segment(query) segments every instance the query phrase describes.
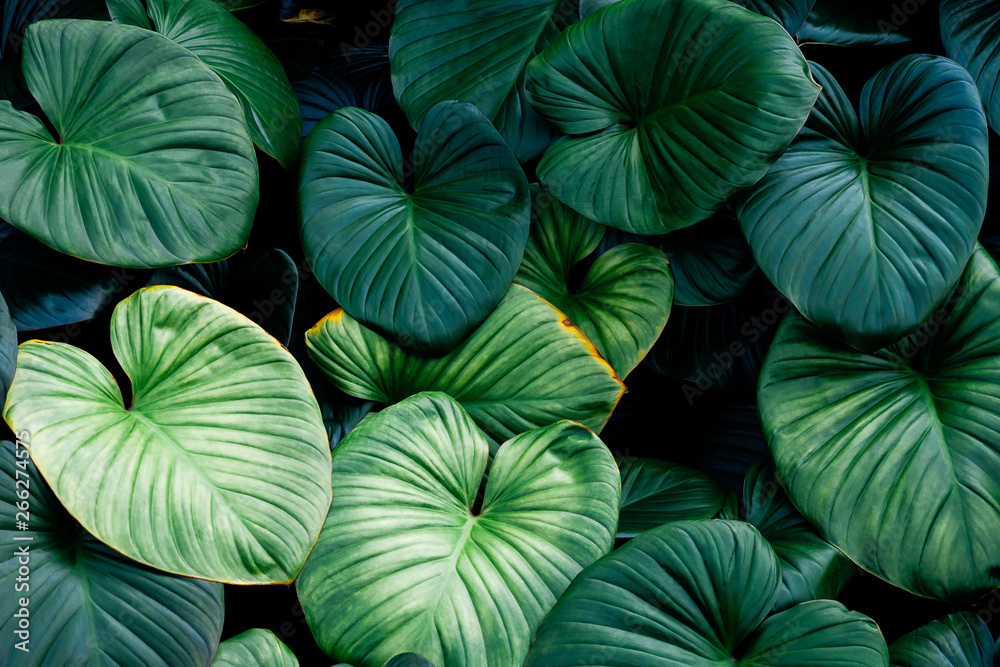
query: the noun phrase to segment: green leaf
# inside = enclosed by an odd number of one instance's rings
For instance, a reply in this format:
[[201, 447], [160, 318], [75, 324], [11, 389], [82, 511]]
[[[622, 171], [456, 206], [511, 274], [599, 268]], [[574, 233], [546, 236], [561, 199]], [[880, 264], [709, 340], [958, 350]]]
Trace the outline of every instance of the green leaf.
[[861, 96], [860, 119], [836, 82], [820, 65], [812, 67], [824, 90], [805, 128], [763, 179], [747, 192], [737, 204], [737, 216], [762, 271], [808, 319], [861, 350], [872, 351], [911, 334], [936, 308], [961, 276], [984, 218], [988, 183], [987, 128], [977, 92], [967, 72], [951, 61], [939, 56], [912, 55], [884, 68], [867, 82]]
[[397, 5], [391, 33], [389, 56], [391, 65], [393, 89], [400, 106], [413, 126], [420, 129], [434, 104], [454, 99], [473, 104], [491, 120], [521, 162], [537, 159], [559, 134], [538, 115], [529, 103], [524, 90], [524, 70], [529, 60], [548, 45], [563, 28], [576, 21], [578, 13], [576, 0], [401, 0]]
[[212, 667], [298, 667], [299, 663], [292, 651], [271, 631], [262, 629], [250, 629], [221, 643], [215, 656], [211, 663]]
[[789, 314], [778, 331], [761, 375], [758, 399], [763, 427], [785, 488], [797, 508], [829, 540], [863, 568], [911, 593], [942, 600], [972, 600], [1000, 585], [1000, 442], [1000, 367], [996, 361], [1000, 352], [1000, 271], [983, 249], [977, 248], [952, 299], [909, 338], [873, 354], [862, 353], [843, 345], [796, 313]]
[[719, 512], [726, 500], [726, 491], [720, 484], [707, 475], [686, 467], [652, 459], [623, 459], [619, 464], [621, 479], [621, 504], [617, 538], [631, 538], [644, 531], [669, 523], [683, 520], [711, 518]]
[[790, 35], [795, 36], [806, 21], [813, 7], [815, 0], [732, 0], [762, 15], [773, 19], [779, 23]]
[[442, 393], [425, 393], [408, 399], [362, 422], [334, 449], [333, 503], [319, 539], [295, 586], [317, 644], [332, 656], [364, 667], [381, 665], [400, 652], [415, 651], [439, 666], [522, 666], [535, 627], [578, 572], [612, 549], [620, 499], [618, 473], [610, 452], [593, 433], [581, 425], [564, 421], [517, 436], [501, 446], [490, 468], [481, 510], [474, 506], [490, 454], [487, 440], [459, 404]]
[[0, 290], [9, 308], [11, 318], [20, 332], [58, 327], [93, 318], [115, 300], [115, 295], [123, 291], [128, 284], [140, 278], [141, 274], [123, 269], [114, 269], [71, 258], [55, 251], [6, 223], [0, 222]]
[[335, 386], [352, 396], [383, 403], [394, 403], [422, 391], [442, 391], [455, 398], [490, 437], [499, 442], [526, 431], [566, 419], [576, 421], [599, 433], [624, 391], [624, 386], [593, 346], [564, 315], [526, 288], [514, 284], [491, 316], [458, 348], [441, 359], [429, 359], [410, 354], [365, 327], [338, 308], [305, 334], [309, 355]]
[[533, 214], [529, 238], [515, 280], [542, 296], [569, 317], [591, 341], [620, 377], [625, 378], [644, 357], [667, 324], [673, 292], [673, 280], [666, 255], [649, 245], [634, 243], [619, 245], [597, 257], [581, 279], [576, 278], [574, 269], [595, 250], [604, 233], [604, 227], [582, 217], [537, 187], [532, 185]]
[[257, 202], [257, 165], [239, 106], [215, 74], [189, 52], [158, 35], [132, 27], [102, 22], [62, 20], [37, 22], [28, 29], [23, 64], [28, 84], [58, 136], [53, 137], [39, 119], [0, 101], [0, 217], [57, 250], [92, 261], [128, 267], [161, 266], [197, 261], [213, 261], [228, 256], [246, 244]]
[[14, 431], [31, 433], [32, 457], [62, 503], [94, 536], [127, 556], [165, 571], [232, 583], [291, 582], [302, 565], [319, 532], [330, 499], [329, 449], [320, 413], [301, 368], [277, 342], [249, 320], [221, 304], [172, 286], [141, 289], [116, 307], [111, 324], [111, 348], [132, 384], [131, 406], [123, 406], [121, 392], [110, 372], [88, 353], [67, 344], [30, 341], [20, 345], [17, 373], [3, 415]]
[[335, 74], [313, 71], [291, 83], [297, 98], [302, 119], [302, 127], [301, 131], [303, 140], [315, 126], [333, 111], [346, 107], [363, 107], [355, 88], [350, 82]]
[[672, 523], [643, 533], [579, 574], [540, 626], [525, 667], [565, 667], [597, 664], [620, 667], [764, 666], [806, 667], [828, 665], [859, 667], [888, 666], [887, 647], [874, 621], [833, 601], [808, 602], [766, 618], [779, 593], [780, 571], [774, 552], [756, 530], [746, 523], [718, 519]]
[[990, 126], [995, 130], [1000, 127], [1000, 95], [997, 90], [1000, 79], [1000, 40], [996, 31], [1000, 23], [1000, 8], [994, 0], [941, 0], [940, 19], [942, 39], [946, 54], [967, 69], [976, 83], [984, 104]]
[[265, 152], [287, 169], [296, 161], [301, 135], [301, 120], [296, 97], [281, 63], [253, 31], [214, 0], [107, 0], [114, 21], [154, 30], [193, 53], [218, 75], [239, 101], [252, 139]]
[[[223, 627], [223, 586], [217, 583], [180, 577], [160, 572], [131, 561], [86, 533], [62, 507], [28, 457], [28, 449], [5, 441], [0, 448], [0, 579], [6, 592], [0, 599], [5, 664], [56, 667], [78, 664], [170, 666], [182, 665], [208, 665], [215, 650]], [[20, 617], [14, 614], [26, 608], [29, 626], [25, 635], [18, 636]], [[21, 653], [14, 644], [26, 639], [29, 653]], [[20, 441], [31, 447], [35, 440], [22, 433]], [[16, 504], [25, 503], [29, 510], [20, 511]], [[20, 605], [21, 597], [28, 600], [27, 607]]]
[[811, 80], [806, 62], [789, 35], [774, 22], [724, 0], [629, 0], [610, 5], [569, 28], [529, 64], [526, 88], [534, 108], [566, 135], [548, 150], [536, 168], [543, 186], [559, 199], [589, 219], [639, 234], [662, 234], [706, 219], [737, 191], [757, 181], [791, 141], [807, 117], [820, 88]]
[[996, 644], [987, 625], [972, 612], [958, 612], [928, 623], [905, 635], [890, 646], [890, 660], [892, 667], [994, 667], [993, 657]]
[[[863, 2], [845, 2], [841, 0], [815, 0], [815, 4], [797, 35], [800, 43], [814, 42], [840, 46], [869, 46], [895, 44], [909, 41], [918, 36], [925, 23], [922, 15], [932, 13], [932, 7], [926, 7], [928, 0], [915, 0], [911, 2], [900, 2], [896, 0], [867, 0]], [[916, 7], [916, 12], [911, 11], [910, 7]]]
[[246, 316], [287, 347], [290, 338], [298, 284], [298, 272], [294, 261], [281, 249], [254, 251], [212, 264], [196, 264], [158, 269], [151, 278], [148, 285], [174, 285], [223, 303]]
[[775, 608], [781, 610], [802, 602], [823, 599], [836, 599], [843, 588], [854, 575], [854, 566], [844, 554], [820, 537], [812, 526], [793, 506], [776, 480], [773, 465], [758, 462], [748, 473], [744, 483], [745, 520], [756, 527], [774, 550], [779, 560], [782, 580], [780, 593]]
[[355, 108], [337, 110], [317, 125], [306, 139], [299, 192], [303, 248], [320, 283], [352, 316], [388, 334], [419, 353], [442, 354], [452, 349], [491, 313], [513, 280], [528, 235], [530, 202], [527, 181], [512, 153], [486, 118], [471, 104], [443, 103], [428, 113], [416, 141], [412, 192], [403, 186], [407, 170], [397, 141], [387, 123], [374, 114]]
[[385, 667], [435, 667], [432, 663], [425, 658], [415, 653], [405, 653], [397, 656], [387, 662]]
[[335, 447], [376, 406], [372, 401], [364, 401], [347, 395], [335, 388], [323, 377], [317, 377], [315, 381], [311, 382], [322, 416], [331, 448]]

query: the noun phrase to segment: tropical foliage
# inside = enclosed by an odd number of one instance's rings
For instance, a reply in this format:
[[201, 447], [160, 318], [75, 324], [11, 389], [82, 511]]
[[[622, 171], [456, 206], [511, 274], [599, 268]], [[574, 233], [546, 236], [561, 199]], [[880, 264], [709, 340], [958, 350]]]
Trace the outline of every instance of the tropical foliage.
[[2, 666], [323, 667], [1000, 667], [1000, 240], [996, 131], [1000, 130], [1000, 0], [381, 0], [329, 4], [301, 0], [0, 0], [0, 388], [5, 432], [0, 438], [0, 658]]

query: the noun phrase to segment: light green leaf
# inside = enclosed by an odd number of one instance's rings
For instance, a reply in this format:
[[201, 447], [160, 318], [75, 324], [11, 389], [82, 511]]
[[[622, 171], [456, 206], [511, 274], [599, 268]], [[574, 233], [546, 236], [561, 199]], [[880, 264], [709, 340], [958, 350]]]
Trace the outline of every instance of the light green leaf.
[[985, 214], [988, 181], [987, 128], [977, 91], [968, 74], [953, 62], [939, 56], [915, 55], [906, 57], [883, 69], [867, 82], [861, 95], [860, 120], [840, 87], [824, 69], [814, 64], [813, 69], [824, 90], [805, 128], [763, 179], [745, 193], [737, 204], [737, 216], [762, 271], [808, 319], [861, 350], [874, 351], [913, 332], [934, 311], [960, 277], [974, 245]]
[[790, 313], [778, 330], [761, 374], [758, 397], [762, 424], [784, 486], [795, 505], [822, 535], [863, 568], [909, 592], [942, 600], [972, 600], [1000, 585], [1000, 432], [1000, 320], [1000, 271], [981, 247], [976, 250], [952, 299], [912, 336], [874, 354], [861, 353], [842, 344], [795, 313]]
[[788, 667], [875, 667], [888, 665], [887, 646], [874, 621], [833, 601], [808, 602], [766, 618], [779, 593], [780, 569], [773, 551], [753, 527], [743, 522], [716, 520], [676, 522], [643, 533], [579, 574], [540, 626], [525, 667], [572, 667], [598, 664], [609, 667], [717, 667], [780, 665]]
[[527, 181], [512, 153], [485, 117], [471, 104], [443, 103], [429, 113], [416, 140], [412, 191], [404, 187], [406, 171], [398, 142], [387, 123], [374, 114], [354, 107], [335, 111], [313, 129], [305, 143], [299, 192], [302, 245], [319, 282], [351, 315], [421, 353], [442, 354], [454, 348], [492, 312], [514, 278], [528, 234], [530, 201]]
[[640, 234], [665, 233], [706, 219], [737, 191], [757, 181], [797, 134], [819, 92], [795, 43], [778, 24], [725, 0], [628, 0], [610, 5], [570, 27], [528, 65], [526, 89], [536, 111], [569, 136], [559, 140], [545, 154], [536, 169], [543, 186], [563, 202], [589, 219]]
[[621, 479], [621, 504], [617, 538], [631, 538], [644, 531], [669, 523], [683, 520], [711, 518], [721, 510], [726, 499], [725, 488], [709, 476], [687, 467], [652, 459], [635, 458], [622, 460], [619, 464]]
[[890, 648], [891, 667], [995, 667], [993, 658], [996, 645], [989, 628], [981, 619], [971, 612], [957, 612], [922, 626], [898, 639]]
[[776, 480], [773, 465], [760, 462], [752, 467], [744, 480], [744, 498], [745, 520], [756, 527], [775, 551], [781, 567], [782, 584], [775, 609], [781, 610], [802, 602], [823, 599], [836, 599], [843, 588], [855, 574], [854, 566], [842, 552], [821, 538], [801, 514], [795, 509]]
[[301, 133], [301, 122], [297, 99], [281, 63], [253, 31], [214, 0], [108, 0], [108, 6], [115, 21], [153, 29], [196, 55], [222, 79], [239, 101], [252, 139], [264, 152], [273, 157], [287, 169], [293, 165], [297, 156]]
[[624, 391], [624, 386], [593, 346], [564, 315], [526, 288], [514, 284], [491, 316], [458, 348], [440, 359], [429, 359], [411, 354], [366, 328], [338, 308], [305, 334], [310, 357], [336, 386], [352, 396], [383, 403], [394, 403], [422, 391], [441, 391], [457, 399], [486, 433], [499, 443], [517, 434], [565, 419], [576, 421], [599, 433]]
[[58, 498], [91, 534], [131, 558], [169, 572], [234, 583], [291, 582], [303, 563], [319, 532], [330, 499], [329, 448], [319, 410], [303, 373], [289, 353], [251, 321], [223, 305], [174, 287], [143, 288], [118, 305], [111, 321], [111, 347], [132, 385], [132, 404], [124, 407], [121, 392], [110, 372], [88, 353], [67, 344], [30, 341], [20, 345], [17, 373], [3, 414], [13, 431], [31, 433], [32, 457]]
[[0, 217], [57, 250], [92, 261], [128, 267], [157, 266], [219, 260], [246, 244], [257, 202], [257, 165], [239, 106], [217, 76], [188, 51], [155, 34], [132, 27], [103, 22], [62, 20], [38, 22], [30, 27], [24, 45], [24, 71], [30, 88], [58, 136], [53, 137], [37, 117], [0, 103]]
[[[4, 664], [55, 667], [80, 664], [167, 667], [208, 664], [218, 644], [223, 624], [223, 585], [166, 574], [127, 559], [83, 530], [60, 504], [29, 458], [27, 448], [3, 441], [0, 451], [0, 577], [5, 593], [0, 598], [0, 613]], [[28, 626], [23, 635], [17, 635], [24, 612], [26, 608]], [[36, 439], [20, 433], [21, 442], [31, 447]], [[15, 644], [24, 640], [28, 652], [22, 652]], [[29, 509], [20, 511], [19, 502]]]
[[474, 507], [490, 454], [487, 440], [459, 404], [442, 393], [425, 393], [408, 399], [362, 422], [334, 449], [333, 500], [324, 529], [296, 585], [309, 626], [321, 647], [331, 655], [363, 667], [380, 666], [400, 652], [417, 652], [439, 666], [520, 667], [536, 626], [578, 572], [612, 549], [620, 499], [618, 473], [610, 452], [592, 432], [578, 424], [564, 421], [517, 436], [501, 446], [490, 468], [481, 509]]
[[561, 30], [578, 18], [577, 0], [401, 0], [397, 5], [391, 33], [389, 54], [393, 88], [400, 106], [413, 126], [421, 129], [426, 115], [435, 104], [450, 100], [468, 102], [479, 108], [496, 127], [521, 162], [536, 159], [559, 134], [533, 110], [524, 92], [524, 69], [530, 59], [549, 44]]
[[212, 663], [212, 667], [298, 667], [299, 663], [292, 651], [271, 631], [262, 629], [251, 629], [221, 643]]
[[666, 255], [650, 245], [635, 243], [618, 245], [597, 257], [581, 280], [576, 280], [573, 269], [595, 250], [604, 233], [604, 227], [584, 218], [534, 185], [531, 231], [521, 264], [515, 280], [542, 296], [569, 317], [591, 341], [620, 377], [625, 378], [642, 359], [655, 342], [666, 325], [673, 297], [673, 281]]

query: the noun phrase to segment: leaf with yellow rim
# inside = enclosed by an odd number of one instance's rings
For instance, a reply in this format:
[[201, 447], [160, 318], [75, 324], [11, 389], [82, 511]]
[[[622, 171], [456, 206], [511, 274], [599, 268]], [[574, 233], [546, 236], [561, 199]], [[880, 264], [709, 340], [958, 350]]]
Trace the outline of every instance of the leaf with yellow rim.
[[18, 369], [2, 416], [15, 432], [30, 432], [32, 458], [62, 504], [94, 536], [129, 557], [165, 571], [231, 583], [289, 582], [295, 577], [317, 537], [330, 501], [330, 451], [320, 411], [302, 370], [287, 351], [254, 323], [224, 305], [173, 286], [141, 289], [117, 306], [111, 321], [111, 346], [132, 385], [132, 405], [124, 407], [122, 394], [110, 372], [89, 353], [67, 344], [29, 341], [19, 346]]
[[565, 419], [579, 422], [597, 432], [603, 427], [624, 391], [624, 385], [593, 345], [559, 310], [523, 286], [513, 285], [492, 315], [458, 348], [438, 360], [420, 357], [395, 346], [338, 308], [305, 334], [310, 356], [338, 388], [355, 397], [392, 404], [421, 391], [443, 391], [459, 401], [483, 430], [500, 443], [516, 434]]

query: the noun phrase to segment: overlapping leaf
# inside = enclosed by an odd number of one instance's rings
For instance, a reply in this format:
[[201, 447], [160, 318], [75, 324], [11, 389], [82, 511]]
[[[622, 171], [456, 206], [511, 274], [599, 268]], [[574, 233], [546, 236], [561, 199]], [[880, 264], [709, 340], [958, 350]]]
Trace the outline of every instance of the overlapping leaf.
[[319, 282], [353, 316], [421, 353], [443, 354], [456, 346], [490, 314], [508, 288], [520, 262], [528, 234], [529, 196], [527, 181], [516, 160], [487, 119], [471, 104], [441, 103], [424, 120], [414, 152], [412, 191], [405, 186], [410, 168], [404, 165], [399, 145], [387, 123], [373, 114], [356, 108], [339, 109], [317, 125], [306, 139], [299, 195], [303, 247]]
[[771, 666], [800, 667], [835, 665], [842, 667], [888, 667], [886, 643], [873, 620], [828, 600], [805, 603], [768, 617], [780, 584], [779, 564], [772, 550], [756, 530], [744, 522], [707, 520], [673, 523], [643, 533], [579, 574], [540, 626], [525, 667], [563, 667], [599, 664], [618, 667]]
[[969, 612], [958, 612], [931, 622], [903, 636], [890, 646], [890, 663], [892, 667], [995, 667], [993, 658], [996, 645], [988, 626], [974, 614]]
[[566, 419], [576, 421], [599, 433], [624, 391], [624, 386], [593, 346], [564, 315], [526, 288], [514, 284], [491, 316], [458, 348], [440, 359], [421, 358], [393, 345], [339, 309], [327, 316], [305, 335], [310, 356], [337, 388], [355, 397], [392, 404], [421, 391], [441, 391], [457, 399], [486, 433], [499, 443], [519, 433]]
[[789, 149], [737, 205], [737, 216], [761, 269], [807, 318], [861, 350], [872, 351], [909, 335], [931, 314], [962, 274], [985, 215], [988, 179], [986, 123], [977, 91], [966, 71], [943, 57], [917, 55], [904, 58], [877, 73], [865, 86], [861, 97], [860, 120], [840, 87], [822, 67], [813, 64], [814, 74], [825, 88], [809, 120]]
[[62, 20], [37, 22], [28, 29], [23, 63], [26, 80], [57, 136], [53, 136], [37, 117], [0, 103], [0, 217], [59, 251], [93, 261], [127, 267], [160, 266], [221, 259], [245, 245], [257, 203], [257, 165], [238, 103], [214, 73], [188, 51], [161, 36], [129, 26], [89, 21]]
[[996, 416], [1000, 412], [1000, 271], [981, 247], [973, 254], [962, 280], [948, 304], [908, 339], [870, 355], [846, 347], [795, 313], [789, 315], [777, 333], [761, 375], [759, 397], [761, 420], [783, 484], [798, 509], [834, 544], [865, 569], [910, 592], [943, 600], [971, 600], [1000, 585], [1000, 424]]
[[819, 90], [809, 76], [807, 64], [789, 35], [774, 22], [725, 0], [629, 0], [610, 5], [569, 28], [529, 64], [526, 88], [534, 109], [567, 135], [547, 150], [536, 170], [544, 187], [559, 199], [589, 219], [640, 234], [665, 233], [706, 219], [737, 191], [759, 179], [790, 142], [806, 118]]
[[357, 426], [334, 451], [333, 500], [325, 527], [296, 585], [309, 625], [320, 646], [332, 656], [365, 667], [380, 666], [400, 652], [417, 652], [439, 666], [521, 667], [536, 626], [577, 572], [608, 552], [613, 544], [619, 504], [618, 472], [609, 451], [592, 432], [578, 424], [561, 422], [519, 435], [501, 446], [490, 467], [481, 508], [475, 506], [490, 450], [486, 439], [459, 404], [442, 393], [424, 393], [390, 407]]
[[252, 139], [266, 153], [277, 159], [286, 168], [293, 166], [298, 153], [301, 131], [301, 120], [296, 98], [281, 63], [259, 38], [242, 22], [213, 0], [108, 0], [108, 5], [115, 21], [155, 30], [196, 55], [218, 75], [239, 101]]
[[[5, 652], [0, 658], [7, 665], [31, 664], [43, 667], [61, 667], [72, 664], [143, 665], [162, 667], [181, 665], [208, 665], [219, 641], [223, 623], [223, 585], [166, 574], [131, 561], [87, 534], [63, 508], [27, 456], [28, 450], [5, 441], [0, 448], [0, 578], [7, 592], [0, 600], [0, 629], [4, 634]], [[27, 633], [19, 638], [20, 619], [27, 618]], [[15, 646], [25, 638], [26, 653]], [[15, 615], [22, 607], [28, 614]], [[21, 512], [18, 502], [29, 509]], [[29, 600], [23, 608], [20, 599]]]
[[221, 643], [215, 656], [211, 663], [212, 667], [298, 667], [299, 663], [292, 651], [271, 631], [260, 629], [253, 629], [244, 632]]
[[389, 50], [393, 88], [401, 107], [414, 127], [421, 127], [425, 117], [435, 104], [448, 100], [457, 100], [474, 104], [492, 121], [520, 161], [527, 161], [538, 157], [558, 135], [553, 128], [538, 115], [529, 103], [524, 90], [524, 70], [529, 60], [549, 44], [562, 29], [577, 20], [578, 9], [576, 0], [403, 0], [397, 4]]
[[948, 56], [955, 60], [967, 69], [976, 83], [986, 109], [990, 126], [995, 130], [1000, 127], [1000, 95], [997, 90], [1000, 78], [1000, 5], [994, 0], [942, 0], [940, 8], [940, 21], [943, 45]]
[[320, 413], [302, 372], [289, 353], [254, 323], [223, 305], [174, 287], [154, 287], [138, 291], [116, 307], [111, 326], [111, 345], [132, 386], [131, 406], [123, 405], [121, 390], [108, 370], [87, 352], [66, 344], [30, 341], [20, 346], [17, 372], [3, 415], [14, 431], [31, 433], [33, 459], [59, 499], [90, 533], [129, 557], [167, 571], [235, 583], [287, 582], [294, 578], [316, 538], [330, 499], [329, 450]]
[[619, 464], [621, 479], [621, 504], [617, 537], [622, 538], [633, 537], [644, 531], [675, 521], [711, 518], [717, 514], [725, 501], [726, 493], [724, 488], [709, 476], [689, 468], [653, 459], [623, 459]]
[[624, 378], [644, 357], [667, 324], [673, 292], [673, 281], [666, 256], [654, 247], [639, 243], [618, 245], [597, 257], [581, 280], [575, 280], [574, 268], [594, 252], [604, 233], [604, 227], [582, 217], [533, 185], [531, 232], [515, 280], [537, 293], [562, 311], [591, 341], [620, 377]]

